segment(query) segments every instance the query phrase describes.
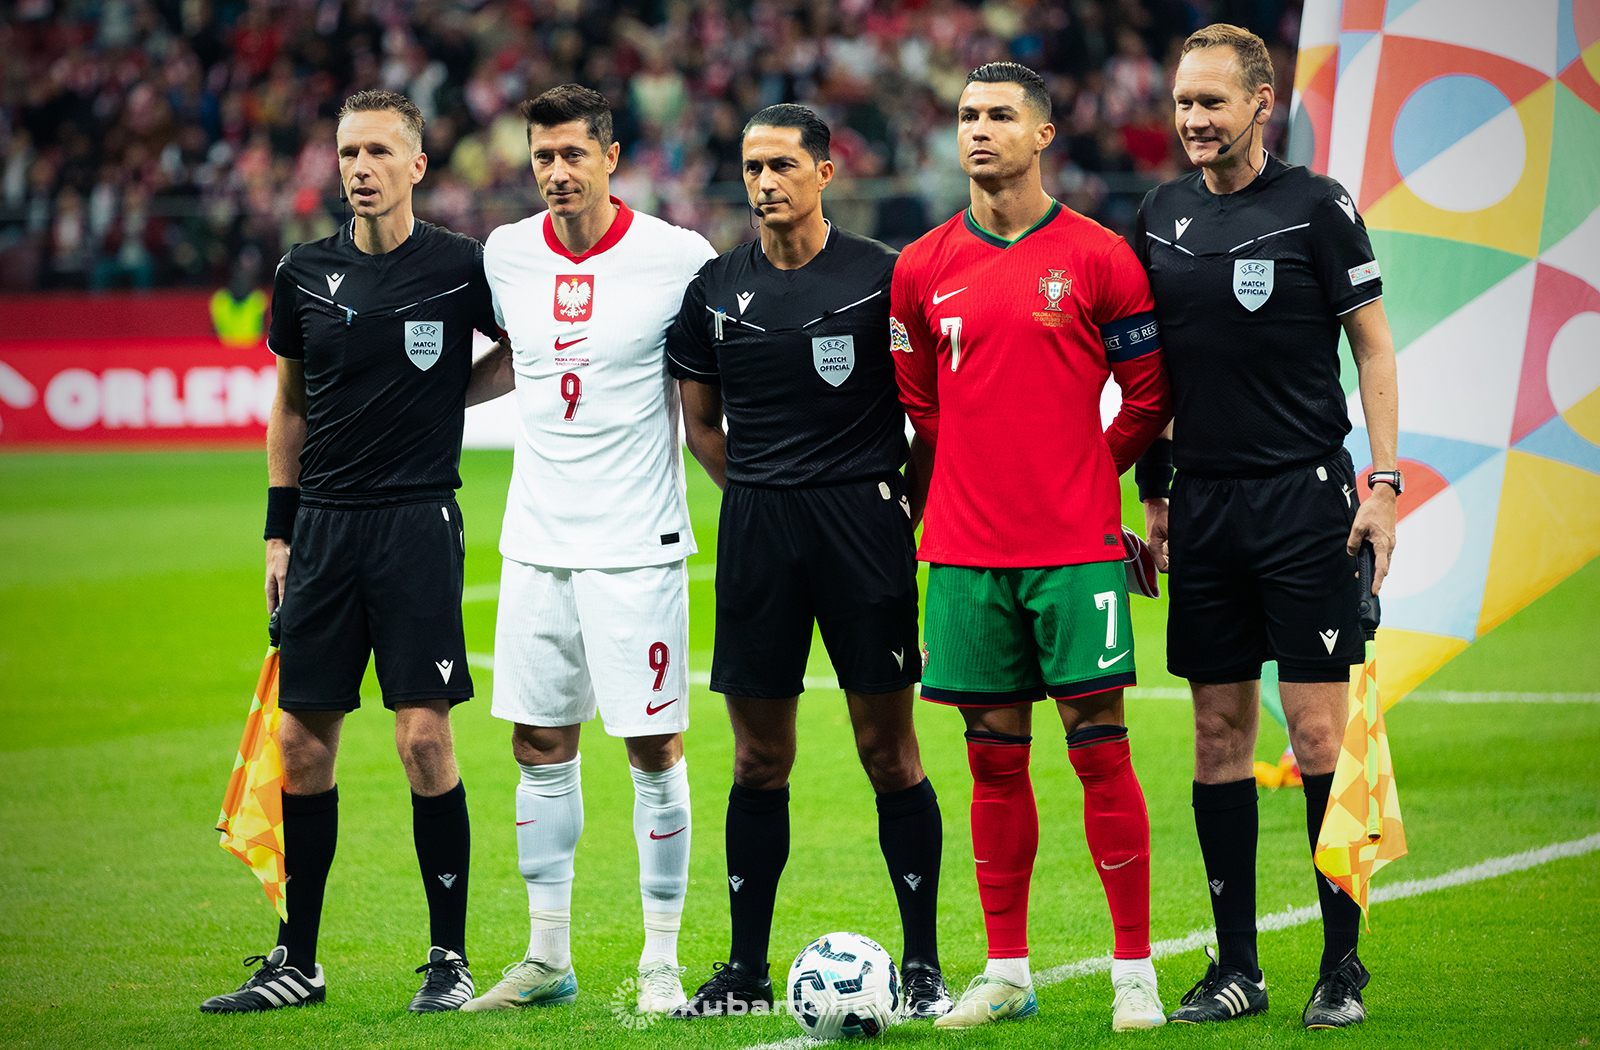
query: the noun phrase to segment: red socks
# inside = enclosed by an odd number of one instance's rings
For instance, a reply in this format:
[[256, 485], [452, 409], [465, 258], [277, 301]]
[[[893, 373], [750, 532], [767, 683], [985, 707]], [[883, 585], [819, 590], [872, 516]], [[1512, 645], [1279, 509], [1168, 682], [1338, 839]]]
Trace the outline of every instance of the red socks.
[[1039, 839], [1038, 815], [1028, 771], [1031, 737], [971, 730], [966, 733], [969, 763], [974, 779], [971, 824], [979, 895], [985, 915], [989, 958], [1022, 958], [1028, 955], [1026, 931], [1029, 887]]
[[[1121, 960], [1150, 956], [1150, 835], [1148, 815], [1142, 789], [1132, 768], [1126, 726], [1084, 726], [1068, 736], [1070, 758], [1084, 788], [1084, 816], [1087, 845], [1105, 889], [1115, 931], [1114, 957]], [[978, 809], [974, 804], [974, 826]]]

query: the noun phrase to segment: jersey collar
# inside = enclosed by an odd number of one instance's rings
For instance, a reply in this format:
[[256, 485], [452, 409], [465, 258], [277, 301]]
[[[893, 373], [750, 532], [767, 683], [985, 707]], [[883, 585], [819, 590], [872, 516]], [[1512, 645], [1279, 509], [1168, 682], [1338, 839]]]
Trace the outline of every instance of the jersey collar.
[[543, 227], [546, 244], [554, 252], [575, 263], [581, 263], [614, 247], [628, 231], [635, 215], [624, 202], [611, 195], [608, 200], [619, 209], [613, 222], [601, 239], [588, 251], [580, 255], [575, 255], [566, 248], [554, 231], [552, 218], [547, 211]]
[[1052, 222], [1064, 208], [1060, 203], [1052, 198], [1052, 204], [1043, 217], [1013, 240], [1007, 240], [983, 228], [974, 218], [970, 206], [963, 214], [964, 224], [968, 232], [980, 240], [997, 248], [1006, 249], [1016, 244], [1031, 234]]

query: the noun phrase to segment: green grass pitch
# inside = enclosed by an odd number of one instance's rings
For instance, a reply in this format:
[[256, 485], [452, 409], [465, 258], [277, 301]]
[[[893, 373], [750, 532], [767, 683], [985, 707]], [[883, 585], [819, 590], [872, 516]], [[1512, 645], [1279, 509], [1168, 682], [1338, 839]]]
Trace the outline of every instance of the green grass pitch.
[[[253, 876], [217, 847], [212, 828], [265, 643], [261, 585], [263, 456], [250, 453], [0, 456], [0, 1047], [454, 1047], [741, 1048], [798, 1034], [787, 1017], [711, 1020], [630, 1030], [613, 1017], [612, 993], [633, 971], [642, 934], [624, 750], [594, 727], [584, 733], [587, 828], [578, 853], [573, 946], [582, 992], [575, 1007], [492, 1015], [407, 1016], [427, 943], [424, 899], [411, 848], [407, 791], [373, 682], [346, 730], [339, 778], [344, 802], [320, 950], [331, 990], [325, 1006], [266, 1015], [208, 1018], [196, 1005], [247, 976], [239, 960], [271, 945], [275, 921]], [[1262, 934], [1260, 950], [1274, 1000], [1269, 1014], [1212, 1029], [1180, 1028], [1113, 1036], [1104, 973], [1040, 989], [1041, 1017], [949, 1037], [920, 1022], [890, 1029], [885, 1045], [1275, 1047], [1316, 1040], [1375, 1047], [1568, 1047], [1600, 1042], [1600, 852], [1375, 907], [1361, 953], [1373, 972], [1369, 1024], [1344, 1033], [1302, 1033], [1297, 1019], [1314, 977], [1320, 939], [1315, 925]], [[1487, 859], [1600, 833], [1600, 704], [1402, 704], [1388, 716], [1411, 853], [1380, 876], [1379, 885], [1438, 875]], [[856, 929], [900, 949], [892, 896], [878, 851], [870, 790], [853, 754], [840, 693], [813, 688], [802, 702], [801, 751], [793, 782], [793, 849], [781, 891], [771, 954], [778, 972], [807, 939], [832, 929]], [[509, 728], [488, 715], [489, 671], [474, 669], [480, 699], [457, 709], [454, 731], [476, 831], [468, 947], [481, 986], [526, 946], [526, 897], [515, 865]], [[1033, 888], [1031, 935], [1035, 971], [1107, 952], [1111, 944], [1107, 906], [1083, 845], [1079, 789], [1058, 732], [1042, 709], [1033, 766], [1043, 832]], [[1438, 690], [1592, 692], [1600, 688], [1600, 563], [1592, 564], [1471, 649], [1426, 686]], [[1132, 700], [1129, 705], [1134, 757], [1152, 812], [1154, 937], [1175, 938], [1210, 922], [1189, 801], [1191, 726], [1183, 700]], [[696, 686], [688, 742], [696, 837], [681, 952], [691, 988], [728, 947], [722, 829], [732, 742], [719, 697]], [[946, 828], [941, 910], [942, 961], [954, 987], [982, 966], [984, 951], [967, 827], [970, 785], [956, 712], [927, 704], [917, 711], [923, 757], [941, 797]], [[1262, 913], [1313, 902], [1299, 792], [1263, 794], [1259, 904]], [[496, 541], [510, 467], [509, 453], [467, 453], [463, 464], [469, 586], [498, 579]], [[1163, 688], [1163, 603], [1134, 603], [1141, 686]], [[707, 670], [712, 636], [712, 583], [692, 582], [692, 669]], [[700, 565], [714, 558], [717, 493], [691, 465]], [[1204, 968], [1194, 951], [1156, 963], [1169, 1010]], [[469, 650], [490, 652], [495, 604], [467, 605]], [[1284, 738], [1265, 727], [1260, 757], [1276, 759]], [[818, 645], [812, 673], [828, 673]]]

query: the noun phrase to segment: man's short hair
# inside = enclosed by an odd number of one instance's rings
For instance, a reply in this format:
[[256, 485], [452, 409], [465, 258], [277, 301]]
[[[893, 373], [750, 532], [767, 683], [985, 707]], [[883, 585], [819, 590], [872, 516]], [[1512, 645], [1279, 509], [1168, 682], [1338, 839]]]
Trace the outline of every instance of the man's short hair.
[[360, 91], [347, 99], [338, 114], [338, 123], [342, 122], [349, 115], [360, 112], [393, 111], [400, 114], [405, 132], [417, 152], [421, 153], [425, 121], [418, 106], [405, 95], [390, 91], [373, 89]]
[[985, 64], [973, 70], [967, 77], [967, 83], [1015, 83], [1023, 89], [1026, 102], [1035, 109], [1043, 122], [1048, 122], [1052, 114], [1052, 103], [1048, 89], [1041, 75], [1022, 64], [1006, 61], [998, 61]]
[[530, 144], [533, 126], [552, 127], [579, 120], [584, 122], [589, 136], [595, 139], [603, 149], [608, 149], [614, 140], [613, 120], [609, 101], [602, 93], [575, 83], [568, 83], [549, 89], [535, 98], [522, 102], [518, 110], [527, 123], [527, 134]]
[[802, 105], [785, 103], [766, 107], [752, 116], [741, 133], [741, 141], [756, 127], [794, 128], [800, 131], [800, 143], [803, 149], [819, 164], [830, 159], [831, 132], [827, 124], [811, 109]]
[[1231, 47], [1238, 57], [1240, 68], [1239, 82], [1247, 93], [1254, 93], [1261, 85], [1274, 85], [1275, 77], [1270, 55], [1263, 39], [1247, 29], [1224, 23], [1218, 23], [1200, 29], [1187, 38], [1180, 53], [1180, 59], [1192, 51], [1212, 47]]

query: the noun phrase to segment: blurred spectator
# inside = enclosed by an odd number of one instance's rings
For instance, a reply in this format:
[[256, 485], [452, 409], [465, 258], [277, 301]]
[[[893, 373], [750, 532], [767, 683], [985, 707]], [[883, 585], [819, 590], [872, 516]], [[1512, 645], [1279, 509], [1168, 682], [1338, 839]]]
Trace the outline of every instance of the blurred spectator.
[[264, 337], [268, 298], [264, 290], [258, 286], [261, 260], [258, 252], [251, 249], [240, 253], [227, 286], [217, 290], [210, 300], [210, 313], [217, 336], [225, 344], [239, 346], [257, 345]]
[[[965, 207], [968, 189], [955, 153], [955, 107], [970, 69], [989, 59], [1012, 58], [1040, 69], [1051, 89], [1059, 138], [1046, 159], [1047, 183], [1069, 205], [1123, 230], [1145, 188], [1187, 163], [1173, 148], [1169, 88], [1178, 43], [1203, 21], [1236, 21], [1268, 39], [1287, 100], [1301, 4], [1286, 0], [471, 0], [26, 0], [0, 28], [0, 288], [219, 285], [234, 279], [241, 251], [274, 260], [294, 241], [326, 235], [347, 214], [338, 199], [333, 120], [345, 96], [382, 85], [410, 94], [427, 117], [429, 170], [416, 198], [420, 215], [477, 237], [542, 206], [531, 178], [517, 101], [574, 78], [607, 94], [624, 160], [613, 181], [633, 207], [694, 226], [723, 248], [751, 235], [740, 175], [739, 135], [751, 112], [768, 104], [799, 101], [816, 107], [833, 128], [841, 181], [830, 193], [830, 212], [864, 232], [901, 244]], [[1286, 105], [1265, 132], [1273, 150], [1285, 134]]]

